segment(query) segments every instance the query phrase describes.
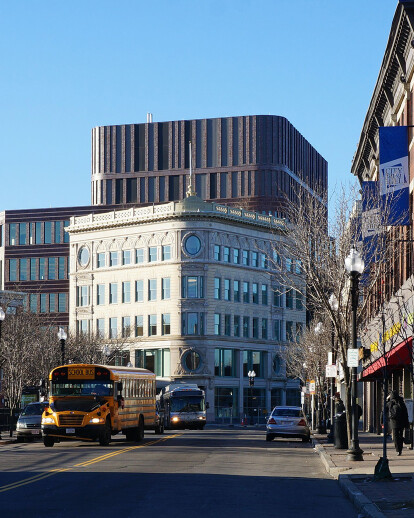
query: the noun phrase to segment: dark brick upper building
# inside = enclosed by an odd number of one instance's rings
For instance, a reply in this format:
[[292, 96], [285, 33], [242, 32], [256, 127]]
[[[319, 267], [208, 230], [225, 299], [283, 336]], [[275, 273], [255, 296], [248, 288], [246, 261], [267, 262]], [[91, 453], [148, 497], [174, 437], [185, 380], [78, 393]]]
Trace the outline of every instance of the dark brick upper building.
[[188, 142], [192, 142], [192, 166], [195, 173], [197, 194], [202, 198], [259, 211], [265, 211], [283, 217], [283, 202], [288, 196], [291, 200], [297, 183], [319, 193], [327, 191], [327, 162], [294, 127], [285, 117], [266, 115], [247, 116], [194, 120], [159, 122], [97, 127], [92, 130], [92, 205], [108, 205], [149, 204], [184, 199], [187, 188], [190, 159]]

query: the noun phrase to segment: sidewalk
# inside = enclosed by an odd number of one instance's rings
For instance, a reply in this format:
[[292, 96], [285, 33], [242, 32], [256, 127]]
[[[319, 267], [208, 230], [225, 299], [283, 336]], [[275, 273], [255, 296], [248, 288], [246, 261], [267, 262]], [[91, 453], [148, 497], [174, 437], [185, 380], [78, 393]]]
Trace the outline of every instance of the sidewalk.
[[374, 481], [373, 478], [376, 465], [383, 453], [383, 437], [371, 433], [359, 432], [360, 447], [364, 452], [363, 456], [364, 460], [359, 462], [347, 460], [346, 450], [335, 449], [333, 445], [326, 442], [326, 435], [313, 434], [314, 445], [328, 473], [333, 477], [337, 478], [342, 489], [362, 514], [368, 518], [414, 518], [414, 451], [405, 446], [401, 456], [397, 456], [392, 440], [388, 437], [387, 444], [387, 457], [389, 461], [389, 466], [393, 479], [389, 480]]

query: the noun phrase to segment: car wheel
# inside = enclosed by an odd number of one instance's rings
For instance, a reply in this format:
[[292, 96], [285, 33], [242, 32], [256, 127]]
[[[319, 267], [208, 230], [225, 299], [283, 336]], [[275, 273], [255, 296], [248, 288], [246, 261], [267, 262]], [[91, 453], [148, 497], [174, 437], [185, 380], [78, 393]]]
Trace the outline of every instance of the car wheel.
[[111, 428], [109, 420], [107, 420], [105, 424], [104, 430], [102, 432], [99, 437], [99, 444], [102, 446], [108, 446], [110, 442], [111, 438]]
[[48, 436], [44, 436], [43, 440], [45, 448], [46, 447], [53, 447], [55, 442], [55, 439], [52, 437]]
[[20, 443], [21, 443], [25, 442], [25, 438], [23, 437], [18, 436], [16, 439], [17, 442]]
[[139, 423], [137, 431], [137, 436], [135, 440], [137, 442], [139, 442], [143, 440], [144, 438], [144, 422], [143, 418], [139, 418]]
[[310, 436], [305, 436], [307, 437], [302, 437], [302, 442], [306, 442], [307, 443], [311, 441], [311, 440]]
[[271, 435], [266, 435], [266, 441], [268, 442], [270, 442], [275, 438]]

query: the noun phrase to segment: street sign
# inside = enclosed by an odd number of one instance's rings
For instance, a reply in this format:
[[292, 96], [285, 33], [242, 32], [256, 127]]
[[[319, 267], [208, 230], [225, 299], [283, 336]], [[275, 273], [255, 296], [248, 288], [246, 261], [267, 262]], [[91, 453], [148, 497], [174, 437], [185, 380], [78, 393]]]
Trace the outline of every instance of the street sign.
[[357, 348], [354, 349], [350, 348], [347, 351], [347, 366], [350, 367], [358, 367], [359, 363], [359, 352]]
[[328, 352], [328, 365], [332, 365], [333, 361], [332, 362], [333, 358], [333, 354], [332, 352]]
[[315, 381], [313, 380], [312, 379], [309, 383], [309, 390], [310, 394], [315, 394]]
[[337, 367], [334, 363], [334, 365], [326, 365], [326, 377], [330, 377], [329, 378], [338, 376], [337, 375]]

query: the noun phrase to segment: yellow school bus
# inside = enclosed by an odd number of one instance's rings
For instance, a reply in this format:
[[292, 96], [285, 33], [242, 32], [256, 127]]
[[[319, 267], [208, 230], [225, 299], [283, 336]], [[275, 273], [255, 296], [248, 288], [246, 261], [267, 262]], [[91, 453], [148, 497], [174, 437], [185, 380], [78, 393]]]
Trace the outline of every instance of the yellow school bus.
[[125, 434], [127, 441], [141, 441], [144, 436], [144, 429], [155, 429], [156, 381], [155, 374], [145, 369], [87, 364], [70, 364], [58, 367], [52, 370], [49, 376], [49, 406], [42, 415], [42, 433], [45, 447], [51, 447], [56, 442], [63, 440], [72, 440], [99, 441], [100, 445], [107, 446], [112, 436], [121, 432]]

